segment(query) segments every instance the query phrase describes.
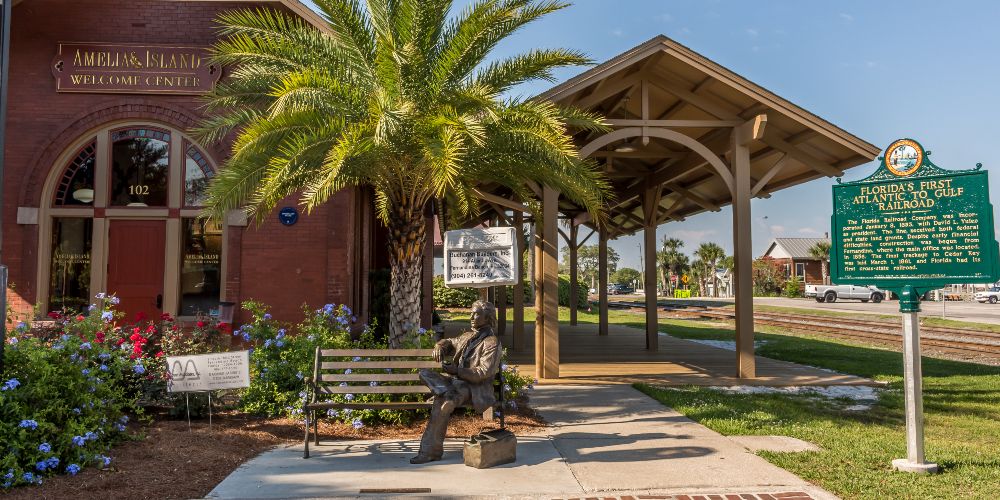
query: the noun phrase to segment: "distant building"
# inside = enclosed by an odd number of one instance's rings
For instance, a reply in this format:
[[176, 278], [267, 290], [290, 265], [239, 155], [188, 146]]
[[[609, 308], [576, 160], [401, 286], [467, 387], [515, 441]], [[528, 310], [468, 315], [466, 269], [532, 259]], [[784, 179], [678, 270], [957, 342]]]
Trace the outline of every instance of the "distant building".
[[830, 238], [775, 238], [770, 244], [765, 252], [764, 256], [770, 257], [784, 269], [786, 279], [796, 275], [802, 283], [812, 283], [819, 284], [823, 282], [822, 262], [810, 255], [809, 249], [818, 243], [830, 243]]

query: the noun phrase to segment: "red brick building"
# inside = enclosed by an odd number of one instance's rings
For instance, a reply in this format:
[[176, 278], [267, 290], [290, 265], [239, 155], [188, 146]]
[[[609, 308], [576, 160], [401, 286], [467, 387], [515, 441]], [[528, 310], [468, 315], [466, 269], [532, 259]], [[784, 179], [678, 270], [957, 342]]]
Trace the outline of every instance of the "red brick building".
[[[15, 0], [13, 10], [5, 160], [2, 261], [10, 268], [11, 302], [17, 313], [29, 313], [35, 304], [43, 311], [85, 307], [99, 291], [118, 293], [128, 314], [169, 312], [182, 318], [217, 310], [220, 303], [257, 299], [272, 305], [276, 318], [297, 319], [302, 304], [346, 303], [366, 319], [372, 297], [371, 271], [385, 267], [384, 237], [373, 215], [371, 197], [363, 190], [346, 190], [333, 197], [325, 207], [290, 224], [293, 213], [281, 222], [277, 212], [258, 228], [236, 212], [220, 223], [196, 220], [205, 185], [226, 156], [229, 144], [200, 144], [187, 133], [201, 119], [199, 95], [226, 75], [226, 68], [211, 67], [206, 50], [216, 39], [216, 15], [226, 9], [267, 6], [288, 11], [322, 27], [322, 20], [297, 0], [243, 2], [146, 0]], [[282, 206], [296, 207], [294, 198]]]
[[818, 243], [830, 243], [829, 238], [774, 238], [763, 255], [771, 258], [784, 269], [786, 278], [797, 277], [802, 285], [809, 284], [823, 284], [822, 262], [811, 255], [808, 250]]

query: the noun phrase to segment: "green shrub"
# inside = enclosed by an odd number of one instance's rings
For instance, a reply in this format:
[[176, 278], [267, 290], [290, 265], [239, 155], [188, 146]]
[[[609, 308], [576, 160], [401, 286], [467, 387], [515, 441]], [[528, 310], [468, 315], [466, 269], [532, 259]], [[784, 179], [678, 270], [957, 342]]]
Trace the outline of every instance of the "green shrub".
[[[568, 275], [559, 275], [558, 300], [560, 306], [569, 307], [570, 298], [570, 281]], [[578, 282], [577, 293], [577, 303], [579, 308], [584, 308], [588, 307], [588, 303], [587, 299], [588, 295], [588, 288], [583, 284]]]
[[435, 276], [433, 279], [433, 302], [436, 307], [452, 308], [465, 307], [470, 307], [475, 301], [479, 299], [479, 294], [477, 290], [473, 288], [449, 288], [445, 286], [443, 276]]
[[0, 389], [0, 441], [6, 450], [0, 461], [0, 486], [5, 489], [17, 485], [40, 484], [44, 477], [64, 473], [74, 474], [89, 466], [106, 467], [111, 459], [106, 455], [113, 444], [125, 438], [129, 414], [139, 415], [138, 400], [140, 382], [156, 376], [147, 372], [146, 360], [132, 352], [130, 344], [109, 342], [109, 332], [121, 330], [113, 324], [115, 315], [110, 306], [118, 302], [114, 296], [104, 299], [94, 304], [86, 315], [68, 316], [55, 315], [58, 334], [52, 338], [36, 338], [23, 323], [13, 332], [4, 351], [5, 374]]
[[785, 284], [784, 295], [789, 298], [797, 298], [802, 296], [802, 293], [800, 289], [800, 279], [796, 276], [792, 276]]

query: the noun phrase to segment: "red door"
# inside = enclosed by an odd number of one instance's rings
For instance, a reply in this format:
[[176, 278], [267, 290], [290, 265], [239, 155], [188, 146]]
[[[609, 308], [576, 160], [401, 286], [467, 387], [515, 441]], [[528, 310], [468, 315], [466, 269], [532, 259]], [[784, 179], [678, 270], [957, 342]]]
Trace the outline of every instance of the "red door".
[[115, 293], [120, 299], [119, 309], [127, 314], [126, 319], [133, 322], [141, 313], [150, 319], [157, 319], [162, 311], [165, 250], [165, 221], [148, 221], [114, 220], [110, 222], [107, 283], [108, 293]]

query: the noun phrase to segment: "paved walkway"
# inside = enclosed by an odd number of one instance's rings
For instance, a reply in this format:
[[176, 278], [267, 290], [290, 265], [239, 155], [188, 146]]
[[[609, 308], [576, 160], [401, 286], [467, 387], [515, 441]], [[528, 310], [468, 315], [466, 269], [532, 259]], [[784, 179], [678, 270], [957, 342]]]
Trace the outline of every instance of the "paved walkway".
[[518, 462], [482, 471], [463, 466], [460, 440], [446, 442], [445, 460], [419, 466], [409, 465], [408, 458], [416, 453], [415, 441], [326, 442], [313, 449], [313, 458], [301, 459], [301, 445], [281, 447], [265, 453], [236, 470], [208, 495], [214, 498], [371, 497], [369, 491], [387, 496], [405, 496], [483, 498], [588, 498], [592, 497], [675, 498], [751, 498], [826, 499], [832, 495], [751, 453], [732, 440], [710, 430], [665, 407], [627, 385], [538, 386], [531, 394], [532, 404], [552, 426], [539, 435], [519, 436]]

